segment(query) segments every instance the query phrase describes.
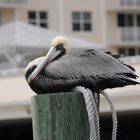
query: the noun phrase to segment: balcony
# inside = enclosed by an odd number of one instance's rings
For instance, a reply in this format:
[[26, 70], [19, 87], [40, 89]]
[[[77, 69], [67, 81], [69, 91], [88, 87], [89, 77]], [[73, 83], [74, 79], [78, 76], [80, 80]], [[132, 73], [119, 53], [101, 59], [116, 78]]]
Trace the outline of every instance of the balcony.
[[106, 7], [108, 11], [128, 11], [126, 10], [138, 11], [140, 8], [140, 0], [107, 0]]
[[129, 56], [120, 58], [126, 63], [129, 64], [133, 65], [131, 64], [139, 64], [140, 62], [140, 55], [136, 55], [134, 56]]
[[117, 46], [127, 46], [125, 47], [131, 46], [135, 46], [139, 47], [140, 45], [140, 27], [125, 27], [123, 28], [115, 28], [114, 30], [110, 30], [108, 36], [108, 45], [113, 47], [114, 45], [114, 47]]
[[139, 42], [140, 44], [140, 27], [124, 27], [126, 28], [121, 28], [120, 33], [120, 37], [121, 41], [126, 42]]
[[3, 7], [8, 8], [12, 8], [13, 6], [13, 8], [25, 5], [27, 1], [28, 0], [0, 0], [0, 7], [5, 8]]

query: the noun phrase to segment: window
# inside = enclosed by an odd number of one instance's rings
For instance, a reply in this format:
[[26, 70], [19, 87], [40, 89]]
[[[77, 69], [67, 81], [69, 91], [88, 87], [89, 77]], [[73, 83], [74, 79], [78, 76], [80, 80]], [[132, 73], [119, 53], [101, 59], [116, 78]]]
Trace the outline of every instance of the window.
[[124, 55], [125, 56], [131, 56], [140, 55], [140, 48], [131, 47], [125, 48], [121, 47], [123, 48], [119, 48], [118, 51], [119, 53]]
[[125, 15], [123, 14], [118, 14], [118, 26], [120, 27], [124, 27], [125, 25], [125, 21], [124, 18], [125, 20]]
[[131, 56], [135, 56], [137, 52], [136, 53], [136, 48], [128, 48], [128, 55]]
[[2, 14], [0, 10], [0, 26], [2, 23]]
[[140, 14], [138, 13], [139, 14], [135, 13], [128, 14], [126, 13], [119, 13], [117, 17], [118, 23], [118, 27], [140, 27]]
[[73, 31], [91, 31], [92, 30], [91, 13], [89, 12], [73, 12], [72, 15], [72, 21], [73, 21], [72, 25]]
[[132, 14], [125, 14], [121, 13], [119, 14], [118, 15], [118, 26], [121, 27], [133, 27], [134, 25], [134, 15]]
[[138, 54], [140, 54], [140, 49], [138, 49]]
[[140, 13], [119, 13], [117, 17], [118, 21], [118, 27], [122, 28], [121, 29], [121, 33], [120, 36], [122, 41], [138, 41], [139, 43], [140, 39]]
[[140, 27], [140, 14], [137, 14], [137, 26]]
[[134, 16], [131, 14], [127, 14], [126, 17], [126, 26], [131, 27], [135, 26], [134, 25]]
[[47, 12], [43, 11], [38, 12], [36, 11], [29, 11], [28, 16], [29, 23], [32, 24], [45, 28], [48, 28], [48, 17]]

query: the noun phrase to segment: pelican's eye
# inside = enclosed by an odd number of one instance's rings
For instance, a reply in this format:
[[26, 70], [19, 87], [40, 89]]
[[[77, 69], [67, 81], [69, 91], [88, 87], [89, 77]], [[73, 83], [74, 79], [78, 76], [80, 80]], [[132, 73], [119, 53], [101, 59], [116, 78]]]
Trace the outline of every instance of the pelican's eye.
[[58, 44], [56, 47], [56, 48], [57, 51], [61, 51], [61, 53], [65, 54], [66, 51], [64, 47], [64, 44], [60, 43], [62, 44]]

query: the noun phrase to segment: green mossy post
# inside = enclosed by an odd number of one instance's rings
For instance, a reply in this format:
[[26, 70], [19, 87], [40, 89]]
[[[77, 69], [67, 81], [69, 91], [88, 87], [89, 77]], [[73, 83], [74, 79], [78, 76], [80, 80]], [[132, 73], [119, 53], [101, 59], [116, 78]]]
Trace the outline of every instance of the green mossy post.
[[83, 94], [68, 92], [70, 93], [60, 93], [48, 94], [33, 96], [32, 99], [32, 112], [33, 130], [33, 134], [34, 140], [89, 140], [89, 125], [87, 113], [84, 99], [82, 95]]

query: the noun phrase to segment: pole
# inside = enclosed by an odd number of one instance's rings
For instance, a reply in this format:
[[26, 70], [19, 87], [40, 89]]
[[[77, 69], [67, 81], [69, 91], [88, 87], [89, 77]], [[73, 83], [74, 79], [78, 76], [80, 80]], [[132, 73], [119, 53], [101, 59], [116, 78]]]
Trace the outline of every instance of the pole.
[[89, 134], [90, 130], [86, 108], [84, 100], [82, 94], [69, 92], [70, 93], [60, 93], [48, 94], [33, 96], [32, 99], [32, 110], [33, 130], [34, 140], [89, 140]]
[[58, 0], [58, 7], [59, 21], [59, 32], [64, 33], [64, 1], [62, 0]]

